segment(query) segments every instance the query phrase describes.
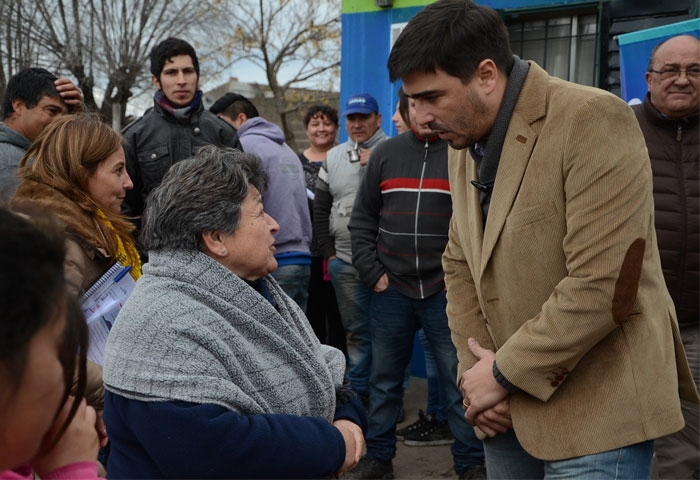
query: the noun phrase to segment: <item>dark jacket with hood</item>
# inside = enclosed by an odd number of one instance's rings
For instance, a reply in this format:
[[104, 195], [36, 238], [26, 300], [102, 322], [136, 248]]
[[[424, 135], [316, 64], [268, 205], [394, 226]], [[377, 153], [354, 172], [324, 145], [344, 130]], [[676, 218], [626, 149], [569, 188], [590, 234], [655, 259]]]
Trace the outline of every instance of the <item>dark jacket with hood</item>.
[[246, 120], [240, 127], [238, 132], [241, 143], [246, 152], [257, 156], [269, 176], [269, 186], [263, 196], [264, 210], [278, 222], [279, 230], [275, 235], [276, 255], [289, 252], [300, 252], [309, 256], [312, 231], [310, 215], [307, 203], [305, 178], [302, 166], [297, 156], [285, 142], [284, 134], [280, 127], [260, 117], [254, 117]]

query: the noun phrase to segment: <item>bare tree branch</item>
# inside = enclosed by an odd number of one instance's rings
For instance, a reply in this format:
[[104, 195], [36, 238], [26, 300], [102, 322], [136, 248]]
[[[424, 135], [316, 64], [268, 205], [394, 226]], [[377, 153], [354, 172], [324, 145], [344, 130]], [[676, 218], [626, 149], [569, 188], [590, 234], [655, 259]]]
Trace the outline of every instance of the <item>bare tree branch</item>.
[[201, 62], [202, 75], [217, 74], [243, 60], [261, 69], [266, 75], [288, 142], [295, 144], [285, 117], [298, 109], [299, 99], [289, 94], [290, 90], [310, 81], [330, 83], [338, 75], [340, 52], [340, 3], [335, 0], [204, 0], [198, 3], [187, 0], [0, 0], [0, 93], [4, 93], [7, 78], [26, 66], [43, 66], [64, 75], [66, 71], [75, 77], [89, 108], [111, 118], [113, 104], [120, 104], [122, 121], [127, 103], [133, 95], [150, 89], [149, 52], [155, 44], [169, 36], [178, 36], [190, 41], [206, 61]]
[[[230, 39], [215, 50], [221, 53], [219, 61], [222, 68], [229, 67], [244, 58], [264, 72], [273, 95], [287, 141], [291, 145], [296, 144], [287, 122], [287, 115], [299, 109], [288, 94], [289, 90], [305, 82], [337, 75], [340, 63], [340, 3], [332, 0], [241, 0], [237, 2], [222, 2], [213, 9], [212, 27], [219, 32], [218, 39]], [[282, 71], [287, 81], [280, 82]]]

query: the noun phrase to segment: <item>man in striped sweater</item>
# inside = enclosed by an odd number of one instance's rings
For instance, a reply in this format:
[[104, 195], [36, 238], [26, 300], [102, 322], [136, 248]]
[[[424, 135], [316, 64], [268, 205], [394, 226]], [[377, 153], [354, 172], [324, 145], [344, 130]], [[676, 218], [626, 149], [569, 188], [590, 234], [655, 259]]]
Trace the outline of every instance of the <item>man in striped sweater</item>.
[[371, 302], [371, 322], [373, 367], [370, 379], [370, 402], [366, 457], [348, 475], [352, 478], [393, 478], [392, 460], [396, 451], [395, 425], [402, 403], [404, 375], [411, 358], [415, 331], [422, 327], [432, 348], [448, 405], [448, 424], [455, 438], [452, 448], [455, 472], [462, 478], [484, 478], [482, 445], [464, 418], [460, 392], [456, 384], [457, 358], [447, 321], [445, 289], [441, 259], [447, 240], [452, 207], [447, 166], [447, 143], [429, 131], [417, 131], [413, 121], [411, 130], [380, 144], [373, 150], [357, 194], [349, 225], [354, 265], [363, 281], [374, 290]]

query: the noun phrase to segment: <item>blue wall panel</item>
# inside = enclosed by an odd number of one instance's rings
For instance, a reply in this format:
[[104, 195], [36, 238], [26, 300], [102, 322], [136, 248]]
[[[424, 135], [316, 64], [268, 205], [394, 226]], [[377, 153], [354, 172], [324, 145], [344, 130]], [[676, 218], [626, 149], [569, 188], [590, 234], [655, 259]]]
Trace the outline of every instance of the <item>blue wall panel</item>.
[[591, 0], [476, 0], [476, 4], [488, 6], [497, 10], [516, 10], [536, 8], [562, 7], [588, 3], [597, 3]]
[[[341, 114], [347, 100], [352, 94], [364, 92], [372, 94], [377, 100], [382, 118], [382, 128], [388, 135], [396, 134], [391, 118], [395, 110], [398, 86], [390, 83], [386, 66], [390, 50], [391, 24], [408, 22], [422, 7], [401, 9], [390, 9], [373, 12], [350, 14], [343, 14], [342, 19], [341, 75], [340, 103]], [[347, 140], [344, 118], [341, 119], [340, 142]]]

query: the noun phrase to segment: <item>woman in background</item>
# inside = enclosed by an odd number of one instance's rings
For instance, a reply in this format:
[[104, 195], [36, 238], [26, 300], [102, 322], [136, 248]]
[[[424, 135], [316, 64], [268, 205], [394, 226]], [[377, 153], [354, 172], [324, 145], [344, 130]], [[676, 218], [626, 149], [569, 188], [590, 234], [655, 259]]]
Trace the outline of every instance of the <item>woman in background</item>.
[[[316, 163], [312, 167], [317, 175], [321, 163], [326, 159], [326, 154], [336, 143], [336, 139], [339, 127], [338, 113], [336, 109], [327, 105], [313, 105], [308, 109], [303, 118], [305, 128], [310, 143], [309, 147], [299, 154], [301, 160]], [[310, 190], [315, 191], [315, 182]]]
[[398, 93], [399, 99], [397, 103], [395, 112], [392, 118], [398, 135], [410, 130], [410, 125], [411, 125], [409, 113], [409, 99], [403, 92], [402, 88], [399, 88]]
[[[35, 473], [44, 480], [72, 478], [90, 479], [97, 478], [97, 454], [99, 447], [95, 410], [82, 399], [85, 385], [85, 357], [87, 334], [84, 320], [74, 300], [67, 295], [63, 272], [64, 250], [63, 228], [51, 218], [42, 216], [34, 219], [0, 208], [0, 338], [0, 479], [31, 479]], [[74, 395], [68, 395], [75, 375], [78, 379]]]
[[[317, 336], [321, 342], [335, 347], [345, 352], [345, 341], [346, 335], [340, 317], [334, 291], [327, 273], [327, 267], [325, 259], [319, 254], [314, 235], [311, 246], [312, 261], [309, 288], [309, 297], [306, 314]], [[327, 105], [312, 105], [305, 114], [303, 120], [310, 146], [298, 155], [304, 170], [307, 189], [307, 194], [310, 214], [313, 219], [313, 201], [316, 181], [320, 167], [326, 158], [326, 154], [336, 143], [336, 139], [339, 127], [338, 113], [336, 109]]]

